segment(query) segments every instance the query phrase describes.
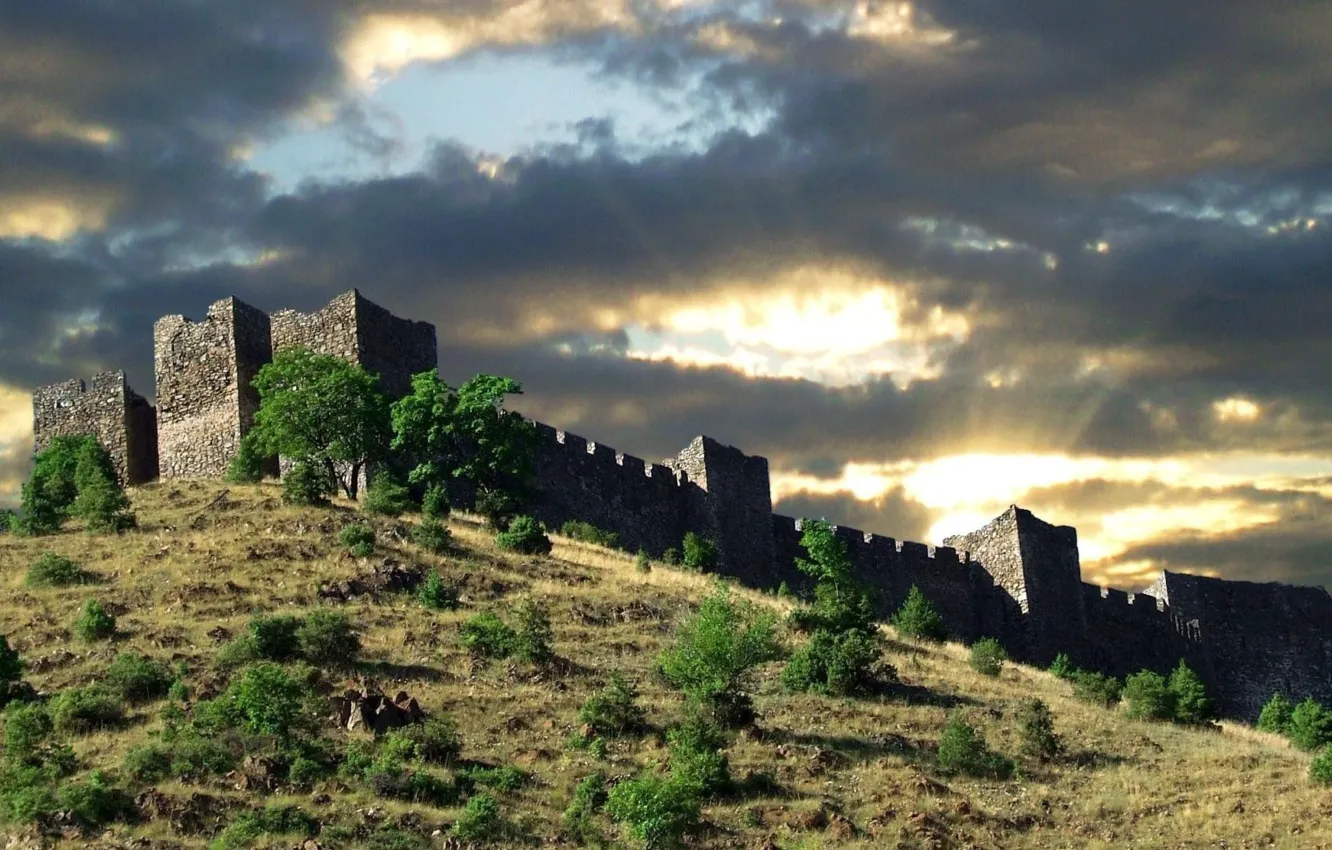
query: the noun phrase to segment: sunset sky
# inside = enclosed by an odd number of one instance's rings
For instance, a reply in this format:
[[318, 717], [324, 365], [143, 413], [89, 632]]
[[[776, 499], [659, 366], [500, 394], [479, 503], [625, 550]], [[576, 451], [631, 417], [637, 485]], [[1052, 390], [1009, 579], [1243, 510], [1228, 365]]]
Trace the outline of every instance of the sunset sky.
[[201, 317], [210, 301], [233, 294], [263, 309], [314, 309], [352, 286], [397, 313], [438, 325], [443, 377], [456, 384], [480, 370], [519, 378], [522, 413], [649, 460], [674, 454], [699, 432], [770, 459], [776, 510], [929, 543], [979, 525], [1015, 502], [1051, 522], [1078, 527], [1085, 579], [1138, 590], [1161, 568], [1242, 579], [1332, 586], [1332, 4], [1299, 0], [933, 0], [905, 4], [842, 0], [135, 0], [0, 0], [0, 505], [15, 503], [31, 457], [31, 389], [42, 384], [124, 367], [138, 391], [153, 395], [151, 323], [162, 314]]

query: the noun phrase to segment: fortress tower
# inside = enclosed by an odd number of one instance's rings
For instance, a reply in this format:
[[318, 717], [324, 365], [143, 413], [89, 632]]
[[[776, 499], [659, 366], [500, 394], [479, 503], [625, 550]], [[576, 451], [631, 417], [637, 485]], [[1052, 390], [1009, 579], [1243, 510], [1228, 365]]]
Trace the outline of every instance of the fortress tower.
[[233, 297], [211, 304], [204, 320], [195, 322], [178, 315], [163, 317], [154, 326], [160, 468], [162, 478], [221, 476], [237, 450], [242, 437], [251, 429], [258, 406], [258, 395], [251, 385], [260, 368], [271, 360], [270, 326], [267, 314]]
[[120, 483], [124, 486], [144, 483], [157, 477], [158, 467], [156, 416], [154, 408], [130, 387], [122, 371], [100, 373], [92, 378], [91, 389], [79, 378], [40, 388], [34, 392], [34, 452], [40, 452], [49, 446], [54, 437], [94, 434], [110, 455]]
[[706, 436], [698, 436], [675, 458], [663, 462], [684, 476], [683, 528], [718, 542], [718, 571], [760, 586], [771, 584], [775, 574], [775, 553], [768, 459], [758, 456], [751, 456]]

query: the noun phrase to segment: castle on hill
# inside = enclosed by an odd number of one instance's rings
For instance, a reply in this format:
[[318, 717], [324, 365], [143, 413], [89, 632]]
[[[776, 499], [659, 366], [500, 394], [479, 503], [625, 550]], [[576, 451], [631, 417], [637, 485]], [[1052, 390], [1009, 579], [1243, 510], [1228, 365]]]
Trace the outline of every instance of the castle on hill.
[[[860, 579], [875, 588], [883, 614], [899, 607], [913, 584], [938, 608], [951, 635], [966, 642], [995, 636], [1015, 660], [1046, 666], [1062, 651], [1076, 664], [1120, 676], [1146, 668], [1167, 674], [1182, 657], [1201, 675], [1224, 715], [1252, 721], [1273, 692], [1332, 703], [1332, 598], [1323, 588], [1229, 581], [1166, 571], [1140, 594], [1083, 583], [1075, 528], [1051, 525], [1014, 505], [978, 531], [949, 538], [936, 547], [836, 526]], [[40, 388], [34, 394], [35, 451], [59, 435], [94, 434], [107, 449], [123, 484], [136, 486], [159, 478], [220, 477], [254, 420], [259, 398], [250, 383], [275, 351], [298, 346], [349, 360], [379, 375], [384, 392], [394, 399], [410, 392], [411, 376], [439, 365], [434, 326], [397, 317], [352, 289], [314, 313], [281, 310], [269, 315], [233, 297], [215, 302], [199, 322], [178, 315], [162, 318], [154, 325], [156, 404], [151, 406], [117, 371]], [[768, 461], [700, 435], [673, 458], [651, 463], [537, 422], [537, 499], [530, 512], [553, 529], [577, 519], [616, 533], [623, 547], [659, 557], [691, 531], [715, 540], [719, 550], [717, 572], [759, 588], [807, 584], [794, 562], [803, 555], [800, 520], [772, 513]]]

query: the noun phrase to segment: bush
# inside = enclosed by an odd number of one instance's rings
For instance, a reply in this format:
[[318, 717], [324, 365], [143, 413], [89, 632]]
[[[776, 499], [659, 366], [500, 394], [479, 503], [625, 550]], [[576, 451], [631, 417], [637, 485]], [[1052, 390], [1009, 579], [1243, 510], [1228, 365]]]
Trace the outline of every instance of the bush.
[[546, 665], [555, 658], [552, 644], [553, 636], [548, 613], [545, 607], [528, 598], [518, 604], [516, 612], [517, 627], [514, 653], [520, 660], [537, 665]]
[[134, 527], [138, 523], [130, 510], [130, 503], [122, 490], [112, 477], [91, 477], [80, 488], [79, 494], [71, 508], [71, 513], [84, 519], [87, 531], [95, 533], [118, 533]]
[[417, 599], [423, 607], [434, 610], [455, 610], [459, 604], [459, 594], [457, 588], [446, 583], [437, 572], [432, 571], [420, 585], [417, 592]]
[[679, 549], [672, 547], [665, 550], [662, 557], [663, 563], [674, 566], [675, 565], [679, 565], [681, 557]]
[[774, 619], [770, 613], [760, 612], [751, 605], [733, 601], [723, 584], [710, 596], [703, 600], [697, 613], [677, 628], [675, 644], [659, 656], [659, 667], [664, 678], [697, 705], [711, 710], [716, 720], [724, 726], [744, 725], [754, 719], [745, 690], [753, 667], [781, 656], [774, 635]]
[[618, 537], [616, 533], [600, 529], [590, 523], [581, 521], [571, 520], [562, 525], [559, 533], [563, 536], [584, 542], [609, 548], [613, 548], [617, 545]]
[[1311, 761], [1309, 771], [1310, 779], [1319, 785], [1332, 785], [1332, 746], [1326, 746]]
[[900, 633], [909, 637], [935, 642], [943, 640], [947, 635], [941, 616], [916, 585], [912, 585], [904, 604], [893, 616], [891, 622]]
[[24, 664], [18, 652], [10, 647], [7, 639], [4, 635], [0, 635], [0, 685], [12, 682], [17, 682], [21, 679], [24, 668]]
[[1136, 719], [1159, 720], [1169, 720], [1174, 718], [1176, 707], [1174, 694], [1169, 689], [1167, 679], [1156, 673], [1146, 669], [1127, 677], [1123, 690], [1122, 697], [1128, 705], [1127, 717]]
[[959, 714], [955, 713], [950, 716], [939, 743], [938, 758], [939, 768], [948, 773], [959, 773], [973, 776], [1006, 779], [1013, 774], [1015, 766], [1011, 760], [990, 750], [977, 730], [965, 722]]
[[635, 559], [635, 567], [636, 571], [642, 574], [646, 574], [651, 572], [651, 568], [650, 559], [647, 551], [643, 549], [639, 549]]
[[1311, 752], [1332, 744], [1332, 713], [1312, 698], [1306, 698], [1293, 708], [1290, 717], [1288, 736], [1293, 744], [1299, 749]]
[[3, 715], [5, 720], [4, 733], [5, 756], [11, 760], [28, 757], [48, 738], [55, 728], [47, 706], [39, 704], [27, 705], [11, 705]]
[[210, 704], [202, 703], [195, 708], [196, 718], [203, 714], [208, 725], [237, 728], [254, 735], [271, 735], [287, 741], [314, 728], [318, 721], [320, 711], [314, 704], [308, 687], [290, 676], [280, 667], [271, 663], [260, 663], [242, 670], [229, 684], [225, 692]]
[[1049, 668], [1049, 671], [1058, 678], [1068, 681], [1072, 681], [1076, 672], [1077, 672], [1066, 653], [1058, 653]]
[[1003, 663], [1008, 659], [1007, 653], [996, 639], [987, 637], [979, 640], [970, 648], [969, 663], [973, 670], [985, 676], [997, 677], [1001, 671]]
[[1093, 671], [1076, 670], [1072, 678], [1074, 696], [1083, 701], [1109, 708], [1120, 701], [1124, 685], [1117, 678]]
[[511, 766], [495, 767], [472, 766], [458, 771], [455, 775], [460, 783], [471, 786], [480, 785], [498, 791], [514, 791], [523, 786], [529, 779], [528, 774], [516, 767]]
[[498, 533], [496, 543], [502, 549], [530, 555], [548, 555], [552, 549], [552, 543], [538, 522], [532, 516], [520, 515], [513, 518], [507, 529]]
[[319, 831], [318, 821], [295, 805], [272, 806], [242, 814], [213, 841], [209, 850], [238, 850], [249, 847], [265, 836], [299, 835], [307, 838], [312, 837]]
[[171, 744], [171, 761], [170, 772], [173, 777], [182, 779], [197, 780], [209, 775], [220, 776], [236, 768], [236, 757], [228, 747], [220, 741], [200, 735], [192, 731], [180, 735]]
[[1271, 699], [1264, 705], [1257, 722], [1257, 728], [1262, 731], [1284, 735], [1288, 734], [1293, 706], [1285, 696], [1279, 693], [1274, 693]]
[[1213, 715], [1213, 706], [1206, 693], [1205, 686], [1197, 675], [1181, 660], [1169, 678], [1168, 686], [1173, 698], [1175, 706], [1174, 719], [1180, 723], [1192, 725], [1206, 723]]
[[241, 484], [246, 483], [256, 483], [262, 480], [265, 460], [250, 433], [241, 439], [236, 454], [229, 463], [223, 479], [228, 482]]
[[593, 820], [597, 812], [603, 809], [607, 800], [604, 775], [598, 772], [590, 775], [581, 780], [575, 788], [573, 797], [562, 817], [564, 825], [575, 842], [581, 845], [595, 844], [599, 845], [603, 843], [602, 837]]
[[470, 799], [455, 823], [452, 830], [453, 835], [465, 841], [487, 842], [498, 837], [502, 826], [502, 820], [498, 803], [494, 798], [486, 794], [478, 794]]
[[366, 491], [361, 507], [366, 513], [391, 517], [398, 517], [412, 510], [415, 506], [408, 488], [389, 474], [381, 474], [376, 477]]
[[474, 655], [493, 658], [505, 658], [515, 652], [518, 638], [517, 633], [492, 612], [481, 612], [462, 624], [460, 634], [463, 645]]
[[61, 587], [88, 584], [91, 577], [66, 557], [49, 552], [41, 555], [29, 568], [25, 576], [25, 586], [30, 588]]
[[374, 530], [368, 526], [361, 524], [352, 524], [343, 528], [339, 535], [339, 539], [343, 546], [353, 555], [357, 557], [368, 557], [374, 553], [376, 536]]
[[[411, 832], [401, 828], [384, 825], [380, 825], [366, 839], [365, 845], [366, 850], [429, 850], [433, 846], [427, 838], [419, 834]], [[329, 828], [325, 828], [321, 833], [321, 838], [331, 838]]]
[[157, 745], [149, 744], [133, 748], [127, 753], [122, 763], [122, 772], [132, 779], [140, 783], [155, 784], [171, 776], [172, 758], [170, 751]]
[[449, 516], [451, 512], [451, 508], [446, 488], [441, 486], [432, 486], [426, 490], [422, 502], [422, 518], [441, 520]]
[[104, 609], [100, 602], [95, 599], [88, 599], [83, 606], [72, 627], [75, 635], [82, 640], [90, 642], [100, 640], [108, 639], [116, 634], [116, 618]]
[[445, 717], [434, 716], [419, 724], [411, 724], [393, 732], [386, 739], [386, 743], [395, 738], [410, 743], [415, 758], [427, 763], [445, 765], [450, 764], [458, 758], [462, 750], [462, 741], [453, 723]]
[[870, 635], [875, 634], [873, 602], [867, 587], [852, 577], [852, 562], [848, 556], [846, 542], [835, 534], [831, 526], [826, 521], [805, 521], [800, 543], [810, 555], [809, 559], [797, 558], [796, 565], [799, 570], [814, 579], [814, 603], [811, 609], [799, 609], [791, 613], [791, 621], [798, 629], [813, 631], [823, 629], [835, 633], [854, 630]]
[[448, 550], [452, 542], [452, 532], [437, 519], [426, 518], [412, 530], [412, 538], [414, 543], [432, 554], [442, 554]]
[[122, 653], [117, 655], [105, 672], [104, 683], [126, 701], [141, 702], [159, 698], [165, 696], [172, 683], [172, 675], [165, 666], [142, 655], [131, 653]]
[[683, 539], [683, 554], [682, 563], [687, 569], [704, 572], [709, 572], [715, 569], [718, 557], [718, 551], [715, 543], [692, 532], [687, 532]]
[[17, 514], [11, 509], [0, 509], [0, 534], [11, 532], [15, 530], [18, 520]]
[[1023, 755], [1045, 761], [1055, 758], [1062, 750], [1062, 742], [1054, 731], [1052, 714], [1047, 704], [1037, 697], [1024, 701], [1019, 711], [1018, 716], [1021, 739], [1021, 750]]
[[637, 703], [638, 691], [619, 672], [611, 674], [610, 683], [601, 691], [588, 699], [579, 711], [578, 719], [581, 724], [590, 725], [597, 734], [611, 736], [636, 733], [645, 727], [645, 711]]
[[103, 685], [98, 684], [82, 688], [70, 689], [57, 694], [50, 702], [49, 707], [51, 719], [55, 730], [66, 733], [84, 733], [119, 724], [124, 718], [124, 705], [121, 699]]
[[128, 816], [134, 812], [134, 804], [132, 798], [122, 790], [109, 783], [101, 771], [93, 770], [86, 780], [67, 783], [57, 791], [57, 802], [61, 811], [69, 811], [77, 824], [85, 828], [99, 827], [111, 822]]
[[281, 482], [283, 499], [286, 504], [298, 506], [327, 506], [330, 502], [330, 497], [336, 490], [336, 485], [331, 474], [323, 465], [306, 460], [296, 462], [282, 477]]
[[697, 789], [690, 783], [676, 777], [664, 778], [652, 775], [646, 775], [639, 778], [619, 783], [608, 794], [606, 810], [617, 822], [624, 824], [628, 832], [649, 850], [678, 847], [684, 834], [698, 825], [700, 817], [700, 799]]
[[252, 618], [242, 633], [219, 654], [219, 660], [228, 665], [234, 666], [259, 661], [289, 661], [297, 659], [301, 652], [300, 643], [297, 634], [302, 625], [302, 618], [289, 615], [266, 615]]
[[785, 687], [793, 691], [810, 691], [838, 696], [851, 696], [867, 693], [875, 686], [875, 666], [882, 654], [882, 648], [878, 638], [857, 630], [847, 630], [839, 634], [823, 629], [815, 632], [810, 642], [793, 656], [783, 671], [782, 680]]
[[731, 784], [728, 758], [723, 752], [726, 742], [720, 730], [695, 715], [667, 732], [672, 777], [695, 787], [699, 796], [708, 796], [725, 791]]
[[307, 615], [296, 631], [295, 635], [301, 656], [313, 664], [329, 666], [344, 666], [354, 661], [361, 649], [361, 643], [356, 629], [348, 617], [343, 613], [327, 609], [316, 609]]

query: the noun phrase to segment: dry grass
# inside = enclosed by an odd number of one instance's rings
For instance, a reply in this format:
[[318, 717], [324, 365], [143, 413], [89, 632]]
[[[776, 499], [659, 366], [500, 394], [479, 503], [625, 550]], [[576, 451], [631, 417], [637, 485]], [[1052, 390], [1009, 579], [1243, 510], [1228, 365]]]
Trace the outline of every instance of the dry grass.
[[[783, 693], [778, 662], [761, 669], [755, 702], [761, 716], [759, 731], [738, 735], [729, 750], [733, 775], [762, 790], [709, 804], [697, 847], [752, 847], [1049, 848], [1332, 847], [1332, 799], [1307, 781], [1308, 757], [1246, 727], [1228, 724], [1214, 733], [1132, 721], [1072, 699], [1068, 685], [1045, 672], [1011, 664], [995, 679], [971, 672], [964, 647], [891, 641], [889, 657], [907, 687], [889, 696], [858, 701]], [[477, 518], [456, 514], [450, 521], [458, 552], [440, 558], [396, 543], [383, 550], [397, 559], [429, 564], [463, 588], [462, 609], [431, 613], [406, 596], [343, 605], [363, 630], [363, 670], [386, 691], [408, 690], [428, 711], [450, 713], [463, 732], [465, 756], [498, 764], [519, 763], [537, 777], [527, 788], [499, 795], [506, 815], [536, 840], [561, 835], [560, 815], [577, 780], [597, 769], [611, 776], [630, 775], [665, 757], [660, 731], [683, 716], [682, 699], [656, 680], [653, 659], [670, 642], [673, 626], [713, 585], [709, 578], [660, 566], [639, 574], [632, 556], [557, 537], [551, 558], [530, 558], [501, 553]], [[47, 694], [94, 680], [117, 651], [134, 650], [189, 669], [192, 686], [215, 679], [216, 627], [235, 633], [252, 614], [314, 607], [319, 582], [350, 577], [360, 566], [336, 542], [337, 529], [362, 517], [346, 504], [322, 511], [285, 508], [273, 485], [232, 487], [220, 503], [221, 484], [177, 481], [132, 492], [142, 528], [120, 537], [90, 536], [75, 530], [43, 540], [0, 538], [0, 628], [33, 666], [27, 679]], [[1069, 755], [1051, 766], [1023, 762], [1022, 778], [1006, 782], [938, 778], [931, 770], [933, 748], [950, 710], [961, 710], [1003, 753], [1018, 753], [1017, 705], [1035, 695], [1050, 704]], [[566, 675], [537, 674], [519, 664], [475, 664], [457, 643], [457, 624], [481, 609], [504, 615], [523, 596], [536, 597], [550, 608], [558, 655], [574, 663]], [[582, 702], [618, 670], [637, 682], [654, 731], [639, 738], [611, 741], [605, 760], [566, 746]], [[157, 705], [135, 709], [128, 727], [71, 740], [84, 765], [113, 768], [158, 726]], [[326, 786], [331, 802], [293, 798], [324, 821], [351, 825], [403, 815], [412, 808], [375, 799], [364, 792]], [[63, 553], [102, 578], [96, 586], [35, 591], [22, 584], [27, 565], [45, 550]], [[74, 643], [68, 627], [89, 595], [116, 606], [123, 634], [112, 643], [90, 646]], [[128, 846], [205, 847], [206, 837], [177, 834], [163, 821], [114, 828], [93, 846]], [[160, 791], [183, 798], [200, 791], [258, 804], [220, 783], [204, 789], [165, 783]], [[446, 828], [458, 811], [415, 807], [425, 833]], [[763, 594], [737, 588], [738, 595], [781, 612], [791, 605]], [[825, 830], [811, 815], [822, 808], [845, 816]], [[380, 531], [409, 522], [372, 520]]]

